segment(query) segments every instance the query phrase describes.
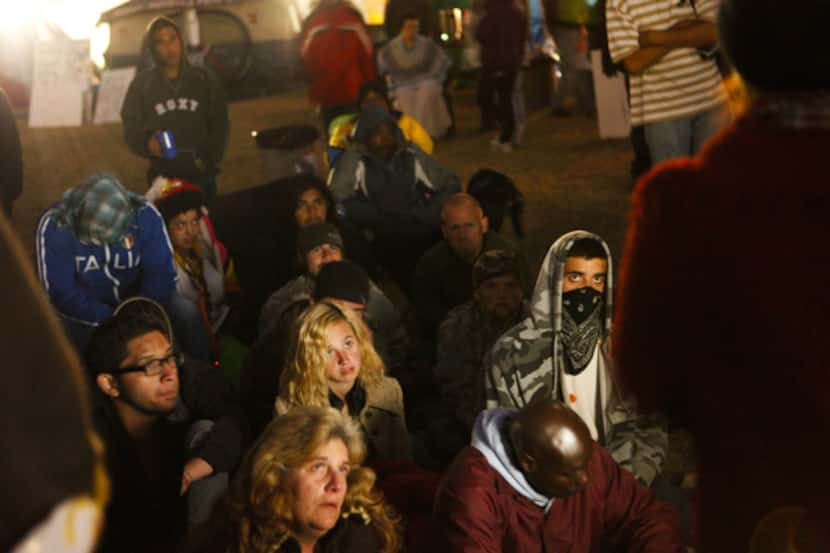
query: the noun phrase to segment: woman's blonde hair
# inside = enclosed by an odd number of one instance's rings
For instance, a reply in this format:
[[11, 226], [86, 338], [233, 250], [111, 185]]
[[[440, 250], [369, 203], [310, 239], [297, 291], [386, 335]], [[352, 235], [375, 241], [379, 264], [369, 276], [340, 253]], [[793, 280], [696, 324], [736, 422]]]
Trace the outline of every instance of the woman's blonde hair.
[[289, 408], [308, 405], [329, 406], [329, 387], [326, 373], [327, 355], [326, 332], [331, 326], [340, 322], [345, 322], [350, 326], [356, 338], [360, 351], [360, 366], [357, 378], [367, 390], [381, 384], [384, 376], [384, 365], [374, 347], [367, 327], [351, 311], [327, 302], [322, 302], [311, 306], [302, 313], [294, 328], [285, 366], [280, 379], [280, 396]]
[[375, 474], [371, 469], [359, 466], [365, 457], [365, 448], [359, 427], [349, 418], [330, 407], [297, 407], [272, 421], [245, 457], [239, 470], [220, 508], [220, 516], [214, 521], [230, 531], [227, 551], [238, 553], [269, 553], [277, 550], [286, 539], [293, 536], [294, 528], [293, 506], [295, 498], [292, 489], [292, 469], [300, 466], [312, 458], [315, 452], [332, 440], [340, 439], [348, 450], [351, 469], [347, 478], [347, 488], [341, 512], [344, 518], [352, 514], [360, 515], [366, 524], [372, 524], [383, 544], [382, 553], [393, 553], [401, 547], [396, 518], [384, 502], [380, 493], [374, 490]]

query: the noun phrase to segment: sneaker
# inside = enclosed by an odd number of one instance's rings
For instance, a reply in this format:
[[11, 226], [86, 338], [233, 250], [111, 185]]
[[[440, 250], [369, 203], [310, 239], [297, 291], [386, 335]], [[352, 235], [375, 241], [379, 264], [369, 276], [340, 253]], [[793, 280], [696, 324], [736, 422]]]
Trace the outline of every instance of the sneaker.
[[501, 142], [498, 138], [494, 138], [490, 143], [491, 149], [499, 151], [503, 153], [512, 153], [513, 148], [510, 142]]

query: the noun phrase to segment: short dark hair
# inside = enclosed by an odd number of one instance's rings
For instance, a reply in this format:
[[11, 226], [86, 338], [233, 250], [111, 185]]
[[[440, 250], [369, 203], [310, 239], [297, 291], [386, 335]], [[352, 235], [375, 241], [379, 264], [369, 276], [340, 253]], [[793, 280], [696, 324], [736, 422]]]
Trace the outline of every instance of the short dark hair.
[[587, 238], [580, 238], [573, 243], [567, 253], [567, 257], [577, 257], [587, 259], [592, 259], [599, 258], [607, 261], [608, 256], [605, 249], [601, 243], [595, 239], [585, 237]]
[[415, 11], [410, 10], [403, 12], [400, 18], [400, 24], [402, 28], [404, 22], [411, 20], [418, 20], [420, 23], [420, 17]]
[[164, 323], [157, 317], [133, 310], [118, 313], [105, 321], [95, 330], [84, 352], [84, 358], [87, 369], [93, 376], [101, 373], [105, 373], [118, 367], [127, 356], [127, 343], [133, 339], [155, 331], [161, 332], [164, 336], [168, 338], [168, 331]]

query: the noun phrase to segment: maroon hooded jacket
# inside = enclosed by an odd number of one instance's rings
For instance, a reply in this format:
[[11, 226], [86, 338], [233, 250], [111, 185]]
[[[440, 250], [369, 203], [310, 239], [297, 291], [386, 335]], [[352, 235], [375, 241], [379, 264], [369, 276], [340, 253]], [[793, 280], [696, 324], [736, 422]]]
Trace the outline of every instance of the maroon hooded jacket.
[[648, 174], [635, 188], [628, 236], [621, 271], [613, 349], [622, 381], [637, 399], [641, 411], [661, 411], [687, 424], [695, 436], [700, 466], [698, 549], [718, 553], [746, 551], [755, 525], [771, 510], [790, 504], [812, 508], [818, 520], [830, 521], [830, 484], [826, 446], [830, 428], [830, 364], [827, 347], [830, 324], [830, 219], [830, 189], [827, 185], [830, 126], [800, 129], [787, 128], [750, 113], [707, 143], [698, 157], [669, 161]]
[[679, 553], [683, 551], [675, 512], [669, 505], [656, 500], [650, 490], [638, 483], [632, 474], [618, 466], [603, 448], [596, 446], [589, 465], [590, 482], [582, 492], [565, 499], [555, 499], [549, 513], [514, 490], [477, 449], [467, 445], [447, 471], [436, 500], [436, 522], [446, 541], [444, 551], [456, 553], [585, 553], [602, 551], [625, 551], [641, 553]]

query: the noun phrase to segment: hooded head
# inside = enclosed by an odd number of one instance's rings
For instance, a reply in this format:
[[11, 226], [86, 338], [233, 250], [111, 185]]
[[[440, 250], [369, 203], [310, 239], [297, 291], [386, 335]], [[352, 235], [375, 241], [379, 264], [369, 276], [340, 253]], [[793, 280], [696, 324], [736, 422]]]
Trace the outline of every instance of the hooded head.
[[398, 127], [395, 117], [386, 109], [378, 105], [369, 103], [363, 106], [360, 113], [355, 130], [355, 141], [365, 146], [369, 153], [381, 159], [388, 160], [399, 150], [403, 143], [402, 133]]
[[147, 29], [144, 40], [155, 65], [162, 68], [173, 64], [181, 64], [185, 58], [184, 53], [184, 45], [179, 27], [171, 18], [160, 16], [152, 20]]
[[146, 204], [144, 199], [126, 189], [114, 175], [106, 173], [99, 173], [90, 177], [75, 188], [68, 190], [55, 208], [58, 225], [69, 226], [77, 239], [83, 243], [101, 246], [117, 242], [123, 238], [134, 219], [137, 209]]
[[[610, 334], [613, 302], [613, 276], [610, 250], [602, 238], [590, 232], [577, 230], [565, 234], [554, 242], [543, 262], [532, 297], [531, 314], [534, 326], [541, 330], [553, 330], [556, 363], [565, 362], [564, 370], [579, 373], [590, 360], [598, 340]], [[568, 263], [569, 259], [577, 262], [578, 267]], [[572, 252], [576, 246], [579, 251]]]
[[830, 88], [830, 58], [822, 55], [808, 55], [825, 51], [825, 24], [830, 18], [830, 3], [824, 0], [722, 0], [718, 20], [720, 44], [731, 63], [746, 82], [764, 92], [811, 91]]

